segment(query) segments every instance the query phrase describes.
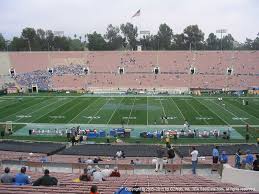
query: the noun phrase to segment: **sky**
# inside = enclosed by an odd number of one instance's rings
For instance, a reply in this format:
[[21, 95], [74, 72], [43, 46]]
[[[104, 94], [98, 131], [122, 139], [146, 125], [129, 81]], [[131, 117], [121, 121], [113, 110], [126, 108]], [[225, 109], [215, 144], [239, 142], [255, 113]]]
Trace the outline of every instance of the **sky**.
[[[234, 38], [238, 41], [244, 42], [247, 37], [254, 39], [259, 32], [259, 0], [0, 0], [0, 31], [6, 39], [12, 39], [13, 36], [19, 36], [23, 28], [27, 27], [40, 28], [45, 30], [64, 31], [64, 35], [72, 36], [75, 34], [84, 37], [84, 34], [91, 33], [95, 31], [104, 34], [108, 24], [119, 25], [123, 23], [130, 22], [136, 25], [142, 30], [149, 30], [152, 34], [157, 33], [160, 24], [165, 23], [173, 29], [174, 34], [181, 33], [186, 26], [197, 24], [204, 33], [206, 38], [210, 32], [214, 32], [218, 29], [227, 29], [227, 32], [232, 34]], [[142, 9], [139, 17], [131, 18], [138, 9]]]

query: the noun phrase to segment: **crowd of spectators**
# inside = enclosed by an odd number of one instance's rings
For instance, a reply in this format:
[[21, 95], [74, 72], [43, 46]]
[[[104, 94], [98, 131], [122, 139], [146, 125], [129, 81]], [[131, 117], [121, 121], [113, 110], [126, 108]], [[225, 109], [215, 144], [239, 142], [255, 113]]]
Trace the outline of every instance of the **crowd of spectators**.
[[61, 65], [55, 66], [53, 69], [53, 73], [51, 74], [60, 76], [68, 74], [71, 75], [83, 75], [85, 74], [84, 70], [85, 66], [78, 64], [72, 64], [68, 65]]
[[[58, 179], [50, 175], [49, 169], [45, 169], [43, 175], [34, 181], [31, 180], [31, 177], [26, 174], [26, 167], [21, 167], [20, 172], [15, 175], [11, 174], [9, 166], [4, 169], [4, 173], [0, 176], [1, 184], [11, 184], [19, 186], [25, 185], [40, 186], [57, 186], [58, 184]], [[114, 170], [110, 169], [108, 165], [105, 166], [105, 169], [102, 169], [97, 166], [93, 167], [89, 165], [79, 177], [78, 180], [81, 181], [105, 181], [107, 177], [120, 177], [120, 172], [119, 172], [117, 167], [114, 167]], [[90, 189], [90, 194], [98, 194], [98, 189], [96, 185], [92, 185]]]
[[[186, 85], [186, 87], [212, 88], [247, 88], [256, 77], [248, 80], [246, 75], [237, 75], [226, 77], [223, 75], [219, 74], [195, 73], [200, 76], [195, 76], [195, 80], [191, 78], [188, 71], [179, 73], [180, 72], [171, 72], [173, 71], [164, 72], [165, 74], [173, 74], [169, 80], [166, 75], [165, 76], [157, 78], [157, 75], [151, 76], [146, 76], [146, 73], [153, 74], [152, 71], [148, 72], [146, 70], [140, 71], [144, 68], [140, 68], [135, 72], [139, 75], [132, 75], [132, 81], [136, 82], [135, 86], [144, 86], [151, 81], [153, 82], [155, 81], [159, 82], [159, 87], [169, 87], [170, 83], [174, 82], [175, 86], [182, 86]], [[83, 65], [75, 64], [69, 65], [60, 65], [56, 66], [49, 71], [39, 70], [31, 72], [23, 73], [19, 73], [14, 76], [14, 78], [20, 86], [24, 86], [31, 87], [32, 84], [36, 84], [40, 90], [47, 90], [52, 88], [53, 83], [51, 83], [51, 76], [56, 76], [71, 75], [76, 76], [70, 79], [74, 79], [78, 76], [88, 74], [89, 69], [84, 69], [87, 68]], [[93, 85], [93, 86], [102, 84], [104, 88], [106, 86], [111, 86], [119, 79], [116, 75], [116, 69], [108, 75], [97, 76], [97, 74], [87, 81], [87, 85]], [[135, 58], [130, 58], [129, 63], [135, 64], [136, 62]], [[121, 60], [121, 64], [125, 64], [125, 60]], [[176, 82], [172, 81], [174, 80], [179, 80]], [[100, 71], [99, 74], [103, 74]], [[124, 67], [127, 68], [127, 66]]]
[[[256, 155], [256, 159], [254, 159], [254, 157], [252, 153], [248, 150], [245, 152], [243, 152], [239, 149], [238, 149], [235, 155], [235, 162], [234, 167], [239, 169], [243, 169], [250, 170], [259, 171], [259, 155]], [[226, 152], [227, 151], [222, 151], [222, 153], [220, 155], [218, 146], [215, 146], [212, 151], [212, 164], [213, 162], [212, 170], [216, 169], [215, 167], [218, 163], [219, 161], [219, 172], [220, 176], [222, 176], [223, 166], [223, 164], [227, 164], [229, 160], [228, 156]], [[244, 155], [244, 157], [241, 156]]]
[[86, 169], [85, 167], [83, 174], [80, 175], [79, 178], [80, 181], [107, 181], [105, 180], [109, 177], [119, 177], [121, 176], [119, 171], [118, 168], [119, 167], [114, 167], [114, 169], [113, 170], [109, 168], [109, 165], [106, 165], [104, 169], [102, 169], [98, 166], [97, 165], [93, 167], [90, 165], [88, 165]]
[[[259, 155], [256, 155], [255, 159], [253, 155], [248, 149], [246, 152], [243, 152], [239, 149], [238, 149], [235, 155], [235, 168], [242, 169], [250, 170], [259, 171]], [[241, 156], [244, 155], [243, 157]]]
[[[26, 174], [26, 167], [22, 167], [19, 173], [15, 175], [11, 174], [9, 167], [6, 167], [3, 174], [1, 175], [0, 180], [2, 184], [13, 184], [18, 186], [22, 185], [43, 186], [58, 186], [58, 179], [50, 175], [49, 169], [44, 169], [44, 175], [35, 180], [31, 180], [30, 176]], [[97, 165], [99, 161], [103, 160], [99, 157], [95, 157], [94, 159], [88, 158], [85, 162], [81, 158], [77, 158], [79, 163], [88, 163], [87, 167], [83, 171], [83, 172], [78, 178], [70, 181], [77, 182], [85, 181], [90, 182], [100, 182], [108, 180], [108, 177], [120, 177], [121, 175], [119, 171], [117, 165], [112, 169], [107, 165], [102, 169]], [[256, 155], [256, 160], [249, 150], [247, 150], [244, 157], [241, 156], [245, 153], [238, 149], [235, 155], [235, 167], [240, 169], [241, 168], [249, 170], [259, 171], [259, 155]], [[172, 148], [169, 142], [166, 146], [167, 150], [165, 150], [163, 146], [159, 146], [156, 151], [157, 152], [155, 172], [162, 171], [164, 163], [164, 158], [166, 155], [168, 164], [173, 164], [173, 160], [175, 156], [174, 148]], [[218, 165], [218, 171], [220, 176], [222, 177], [223, 165], [229, 163], [229, 157], [226, 151], [219, 152], [219, 147], [215, 146], [212, 151], [212, 161], [213, 165]], [[192, 173], [196, 175], [196, 170], [199, 158], [199, 151], [193, 146], [189, 153], [190, 153], [192, 166]], [[125, 154], [122, 150], [118, 150], [114, 157], [118, 159], [125, 159]], [[94, 184], [91, 188], [90, 193], [98, 193], [97, 188]], [[46, 162], [44, 156], [40, 159]], [[131, 164], [135, 165], [136, 164], [132, 159]], [[94, 166], [90, 165], [92, 164], [97, 164]]]
[[26, 167], [22, 167], [19, 174], [18, 172], [15, 176], [11, 174], [10, 169], [9, 167], [6, 167], [4, 171], [4, 174], [1, 175], [1, 183], [6, 184], [14, 184], [19, 186], [24, 185], [32, 184], [34, 186], [51, 186], [56, 185], [58, 184], [58, 180], [54, 177], [52, 177], [48, 174], [50, 173], [48, 169], [45, 169], [44, 171], [44, 175], [33, 182], [31, 181], [31, 177], [26, 174]]
[[104, 161], [100, 158], [102, 157], [96, 157], [93, 159], [90, 158], [90, 156], [87, 160], [83, 160], [80, 156], [78, 159], [78, 163], [82, 163], [93, 164], [97, 164], [102, 161]]
[[32, 87], [32, 85], [37, 85], [38, 89], [43, 90], [48, 90], [50, 85], [50, 79], [51, 75], [46, 71], [40, 70], [36, 70], [38, 71], [29, 72], [18, 74], [16, 74], [16, 76], [14, 78], [19, 85], [21, 86]]
[[60, 76], [68, 74], [77, 76], [78, 75], [85, 75], [84, 67], [85, 66], [76, 64], [77, 65], [72, 64], [68, 66], [66, 65], [60, 65], [48, 70], [38, 70], [30, 72], [20, 73], [14, 75], [16, 76], [13, 77], [20, 86], [32, 87], [32, 85], [37, 85], [38, 89], [43, 90], [47, 90], [51, 88], [52, 88], [51, 80], [51, 76], [56, 76], [54, 75]]

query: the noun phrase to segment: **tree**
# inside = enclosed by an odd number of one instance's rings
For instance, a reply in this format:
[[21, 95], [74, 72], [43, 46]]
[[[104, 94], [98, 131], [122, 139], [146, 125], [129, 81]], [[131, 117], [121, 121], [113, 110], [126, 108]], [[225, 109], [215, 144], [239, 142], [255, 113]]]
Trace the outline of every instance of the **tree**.
[[214, 33], [210, 33], [206, 41], [207, 45], [207, 49], [210, 50], [219, 50], [220, 48], [220, 41]]
[[33, 44], [34, 50], [42, 51], [47, 50], [48, 50], [48, 45], [46, 39], [46, 32], [42, 29], [37, 29], [36, 32], [36, 38]]
[[5, 48], [5, 44], [6, 46], [5, 41], [5, 40], [2, 34], [0, 32], [0, 50], [4, 50]]
[[99, 34], [95, 31], [94, 33], [86, 35], [88, 36], [88, 49], [92, 51], [93, 50], [106, 50], [106, 43], [104, 39], [101, 34]]
[[138, 35], [137, 31], [138, 31], [137, 27], [134, 27], [134, 25], [130, 23], [125, 23], [127, 24], [121, 24], [120, 28], [124, 36], [125, 37], [128, 44], [129, 48], [133, 50], [136, 49], [137, 44], [137, 40], [136, 39]]
[[254, 39], [253, 44], [253, 49], [258, 50], [259, 50], [259, 33], [258, 33], [256, 38]]
[[45, 40], [46, 36], [46, 34], [44, 30], [42, 29], [37, 29], [36, 32], [37, 38], [39, 38], [41, 40]]
[[231, 34], [227, 34], [229, 35], [223, 37], [222, 40], [222, 50], [229, 50], [233, 49], [235, 39], [234, 41], [234, 39]]
[[74, 51], [80, 51], [84, 49], [84, 48], [80, 40], [78, 39], [71, 39], [69, 45], [69, 50]]
[[252, 50], [254, 45], [254, 40], [247, 38], [246, 39], [246, 40], [243, 46], [243, 49], [250, 50]]
[[60, 37], [62, 36], [55, 36], [54, 39], [54, 49], [60, 51], [69, 51], [70, 49], [70, 39], [64, 36]]
[[27, 41], [28, 41], [28, 50], [36, 50], [34, 49], [34, 45], [36, 38], [36, 32], [34, 28], [28, 28], [28, 27], [22, 30], [22, 38]]
[[30, 39], [28, 40], [33, 41], [36, 37], [36, 32], [34, 28], [28, 28], [28, 27], [22, 30], [22, 38], [26, 39]]
[[51, 30], [47, 30], [46, 32], [46, 36], [47, 50], [53, 50], [54, 48], [54, 35], [52, 31]]
[[22, 38], [16, 37], [15, 36], [11, 42], [10, 46], [10, 50], [15, 51], [24, 51], [28, 50], [28, 46], [26, 45], [28, 45], [26, 41]]
[[141, 46], [142, 44], [142, 49], [145, 50], [157, 50], [158, 48], [158, 42], [157, 35], [153, 36], [155, 35], [146, 35], [148, 36], [143, 36], [140, 40]]
[[177, 50], [188, 50], [189, 48], [189, 47], [186, 42], [185, 37], [183, 33], [179, 34], [174, 35], [172, 46], [172, 49]]
[[159, 49], [162, 50], [167, 50], [171, 49], [171, 44], [173, 36], [173, 31], [168, 25], [164, 23], [159, 26], [159, 30], [157, 34], [157, 36], [159, 44]]
[[104, 36], [107, 41], [108, 41], [107, 44], [107, 49], [110, 50], [115, 50], [119, 49], [123, 47], [123, 44], [125, 41], [119, 33], [120, 33], [120, 31], [119, 27], [115, 27], [111, 24], [109, 25], [108, 25], [106, 33]]
[[194, 48], [196, 50], [201, 50], [204, 45], [203, 40], [204, 42], [204, 34], [198, 27], [198, 25], [189, 25], [191, 26], [187, 26], [184, 30], [184, 33], [185, 41], [188, 47]]

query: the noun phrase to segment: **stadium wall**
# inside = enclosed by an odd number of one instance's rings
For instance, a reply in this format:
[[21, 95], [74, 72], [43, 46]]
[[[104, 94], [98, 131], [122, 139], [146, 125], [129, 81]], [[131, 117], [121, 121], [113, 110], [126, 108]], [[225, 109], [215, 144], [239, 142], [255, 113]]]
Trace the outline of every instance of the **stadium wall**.
[[[123, 91], [129, 89], [145, 89], [152, 92], [153, 88], [161, 90], [160, 92], [167, 91], [171, 93], [177, 93], [188, 92], [190, 88], [232, 91], [248, 90], [250, 88], [259, 87], [259, 51], [152, 51], [143, 51], [139, 52], [133, 51], [68, 51], [66, 52], [18, 52], [0, 53], [0, 74], [8, 75], [8, 71], [10, 67], [14, 67], [17, 76], [15, 80], [20, 87], [25, 87], [30, 88], [32, 83], [37, 84], [40, 90], [82, 90], [95, 91], [95, 89], [110, 90], [118, 89]], [[54, 69], [53, 72], [57, 72], [51, 75], [47, 72], [51, 69]], [[122, 68], [124, 73], [119, 73]]]
[[225, 164], [224, 167], [222, 177], [222, 182], [225, 182], [234, 184], [246, 187], [247, 188], [255, 188], [256, 191], [259, 191], [259, 186], [258, 182], [259, 178], [259, 172], [257, 171], [248, 170], [238, 169], [234, 168], [227, 164]]

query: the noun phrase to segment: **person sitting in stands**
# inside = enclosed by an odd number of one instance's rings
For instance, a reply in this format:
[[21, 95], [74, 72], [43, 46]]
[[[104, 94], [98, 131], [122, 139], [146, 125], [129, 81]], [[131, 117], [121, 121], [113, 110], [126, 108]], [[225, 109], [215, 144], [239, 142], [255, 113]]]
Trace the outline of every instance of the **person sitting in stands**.
[[93, 166], [88, 165], [87, 168], [87, 174], [91, 174], [89, 175], [93, 176], [93, 174], [96, 170], [93, 168], [91, 167]]
[[256, 155], [256, 160], [254, 160], [253, 165], [253, 170], [255, 171], [259, 171], [259, 155]]
[[105, 181], [105, 180], [100, 168], [97, 166], [95, 166], [95, 170], [97, 171], [93, 172], [93, 181]]
[[98, 159], [98, 161], [103, 161], [100, 156], [96, 159]]
[[98, 189], [96, 185], [93, 185], [92, 187], [91, 185], [90, 194], [99, 194], [98, 191]]
[[43, 162], [48, 162], [48, 160], [47, 156], [41, 156], [40, 162], [45, 163]]
[[93, 178], [89, 172], [88, 174], [88, 169], [86, 168], [85, 167], [84, 172], [81, 176], [80, 174], [79, 180], [84, 181], [92, 181], [93, 179]]
[[44, 175], [38, 179], [33, 183], [33, 186], [50, 186], [57, 185], [58, 181], [55, 177], [51, 177], [49, 174], [49, 170], [47, 169], [44, 170]]
[[26, 173], [26, 167], [22, 167], [20, 173], [16, 174], [15, 179], [15, 184], [18, 185], [23, 185], [30, 184], [30, 181], [28, 175]]
[[249, 170], [252, 170], [252, 167], [254, 158], [250, 151], [251, 150], [247, 150], [246, 163], [246, 164], [245, 168]]
[[10, 174], [10, 168], [8, 167], [6, 167], [4, 171], [4, 174], [1, 175], [1, 183], [13, 183], [15, 179], [14, 180], [14, 176]]
[[93, 163], [93, 159], [92, 161], [89, 157], [86, 161], [87, 164], [92, 164]]
[[127, 157], [125, 155], [125, 153], [122, 149], [121, 153], [121, 157], [123, 158]]
[[122, 151], [117, 151], [116, 153], [116, 157], [119, 158], [123, 157], [122, 156]]
[[78, 158], [78, 163], [83, 163], [81, 157]]
[[22, 156], [21, 156], [17, 159], [21, 162], [23, 161], [23, 160]]
[[114, 167], [114, 169], [110, 175], [110, 177], [120, 177], [120, 172], [118, 171], [118, 167]]
[[137, 157], [134, 163], [134, 164], [138, 165], [142, 163], [141, 162]]
[[98, 164], [99, 160], [95, 157], [93, 161], [93, 163]]
[[109, 177], [112, 172], [112, 171], [113, 170], [109, 169], [109, 165], [105, 165], [105, 169], [104, 169], [101, 171], [104, 177]]

